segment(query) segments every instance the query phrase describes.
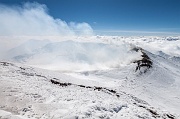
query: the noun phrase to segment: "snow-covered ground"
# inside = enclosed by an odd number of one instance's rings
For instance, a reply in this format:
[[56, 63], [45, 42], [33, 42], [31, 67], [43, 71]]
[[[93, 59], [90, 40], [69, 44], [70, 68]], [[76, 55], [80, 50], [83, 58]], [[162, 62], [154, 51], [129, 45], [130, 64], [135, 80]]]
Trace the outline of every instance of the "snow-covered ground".
[[[8, 51], [9, 54], [13, 54], [0, 62], [0, 118], [5, 119], [23, 119], [27, 118], [50, 119], [57, 119], [61, 118], [66, 119], [91, 118], [118, 119], [137, 119], [141, 118], [146, 119], [176, 119], [180, 118], [180, 56], [179, 51], [180, 37], [171, 38], [169, 37], [164, 38], [156, 37], [112, 37], [98, 36], [92, 38], [88, 41], [84, 41], [80, 38], [76, 41], [71, 40], [58, 42], [40, 41], [44, 43], [37, 42], [42, 45], [40, 47], [33, 45], [35, 40], [25, 43]], [[147, 72], [143, 73], [143, 68], [139, 71], [135, 71], [137, 64], [132, 62], [142, 58], [142, 52], [137, 52], [130, 50], [135, 46], [142, 47], [153, 63], [152, 68], [148, 69]], [[22, 50], [26, 47], [26, 50]]]

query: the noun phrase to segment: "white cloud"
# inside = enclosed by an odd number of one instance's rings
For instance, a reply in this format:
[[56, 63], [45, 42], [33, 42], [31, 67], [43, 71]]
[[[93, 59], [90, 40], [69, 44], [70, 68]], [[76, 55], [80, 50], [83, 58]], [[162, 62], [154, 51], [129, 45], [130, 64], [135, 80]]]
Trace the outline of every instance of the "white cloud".
[[14, 6], [0, 5], [0, 32], [0, 36], [67, 36], [86, 35], [92, 35], [93, 31], [91, 27], [88, 23], [76, 23], [72, 22], [68, 24], [64, 21], [60, 19], [56, 19], [51, 16], [48, 14], [46, 5], [41, 4], [37, 3], [26, 3], [21, 6]]
[[86, 36], [93, 35], [93, 30], [89, 24], [84, 22], [82, 23], [78, 23], [72, 22], [68, 23], [60, 19], [56, 19], [52, 17], [52, 16], [48, 14], [48, 9], [45, 4], [40, 4], [35, 2], [31, 3], [27, 2], [20, 6], [14, 5], [10, 6], [2, 4], [0, 4], [0, 58], [4, 57], [1, 55], [6, 53], [4, 52], [28, 40], [33, 39], [42, 40], [46, 39], [55, 40], [62, 41], [60, 40], [72, 39], [77, 36]]
[[92, 35], [93, 33], [93, 31], [89, 24], [85, 23], [86, 22], [80, 23], [70, 22], [70, 24], [69, 25], [72, 30], [76, 32], [75, 33], [78, 35], [82, 35], [84, 34], [88, 35]]

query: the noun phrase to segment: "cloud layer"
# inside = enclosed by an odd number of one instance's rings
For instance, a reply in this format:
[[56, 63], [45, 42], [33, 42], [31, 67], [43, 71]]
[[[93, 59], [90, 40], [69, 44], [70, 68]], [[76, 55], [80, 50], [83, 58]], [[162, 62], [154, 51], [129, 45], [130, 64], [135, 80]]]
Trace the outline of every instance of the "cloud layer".
[[84, 23], [74, 23], [76, 22], [67, 23], [64, 21], [60, 19], [56, 19], [49, 15], [47, 11], [48, 11], [46, 5], [41, 4], [37, 3], [26, 3], [21, 6], [9, 6], [0, 4], [0, 31], [0, 36], [67, 36], [86, 35], [92, 35], [93, 31], [91, 27], [88, 23], [82, 22]]

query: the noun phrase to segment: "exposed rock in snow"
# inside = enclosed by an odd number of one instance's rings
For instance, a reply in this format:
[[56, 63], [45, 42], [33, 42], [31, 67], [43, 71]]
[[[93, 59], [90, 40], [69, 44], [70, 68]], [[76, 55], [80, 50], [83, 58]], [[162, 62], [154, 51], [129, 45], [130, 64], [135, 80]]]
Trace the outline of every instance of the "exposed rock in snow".
[[[68, 82], [67, 77], [73, 80], [79, 80], [75, 77], [66, 75], [61, 73], [57, 73], [45, 70], [24, 66], [23, 65], [4, 62], [1, 62], [0, 65], [1, 70], [0, 74], [1, 80], [0, 88], [1, 100], [0, 104], [1, 108], [0, 114], [1, 118], [14, 118], [17, 114], [16, 118], [80, 118], [130, 118], [128, 117], [137, 118], [167, 118], [171, 119], [175, 118], [176, 114], [165, 111], [152, 106], [147, 102], [138, 98], [127, 92], [121, 91], [121, 87], [126, 85], [119, 84], [119, 80], [116, 80], [118, 85], [111, 87], [99, 87], [99, 85], [94, 82], [93, 83], [98, 86], [92, 86], [86, 85], [91, 83], [91, 79], [85, 84], [76, 82]], [[93, 74], [90, 73], [90, 75], [95, 75]]]
[[[160, 38], [156, 37], [148, 39], [143, 37], [140, 38], [108, 37], [97, 36], [104, 42], [88, 42], [66, 41], [55, 43], [50, 43], [46, 44], [40, 48], [35, 48], [26, 58], [23, 64], [13, 62], [1, 61], [0, 64], [0, 118], [5, 119], [24, 119], [29, 118], [33, 119], [37, 118], [42, 119], [57, 119], [61, 118], [66, 119], [92, 118], [117, 119], [123, 118], [124, 119], [130, 118], [137, 119], [179, 119], [180, 117], [180, 65], [178, 47], [179, 39], [173, 40], [166, 38]], [[35, 61], [42, 56], [47, 56], [47, 62], [42, 62], [43, 65], [52, 60], [57, 67], [57, 71], [48, 70], [37, 68], [39, 65], [30, 66], [30, 61]], [[143, 69], [136, 71], [137, 64], [133, 63], [133, 61], [141, 61], [141, 65], [147, 63], [147, 61], [143, 62], [143, 58], [151, 62], [151, 66], [146, 73], [139, 73]], [[68, 69], [66, 72], [58, 69], [66, 69], [65, 65], [74, 66], [81, 70]], [[131, 47], [133, 43], [137, 47], [142, 47], [143, 50], [135, 52], [130, 50], [133, 48]], [[102, 55], [95, 57], [96, 51], [100, 51], [98, 55]], [[173, 53], [167, 50], [168, 49], [172, 49], [176, 52]], [[159, 48], [162, 46], [162, 43], [167, 49]], [[66, 55], [57, 56], [58, 54], [62, 54], [65, 53]], [[48, 65], [51, 67], [45, 68], [52, 69], [51, 64]], [[171, 43], [168, 47], [165, 43]], [[54, 60], [49, 56], [55, 56]], [[149, 46], [156, 43], [156, 46]], [[56, 64], [59, 60], [60, 64]], [[67, 64], [63, 64], [65, 60]], [[70, 53], [73, 56], [69, 56]], [[176, 46], [175, 49], [172, 48]]]

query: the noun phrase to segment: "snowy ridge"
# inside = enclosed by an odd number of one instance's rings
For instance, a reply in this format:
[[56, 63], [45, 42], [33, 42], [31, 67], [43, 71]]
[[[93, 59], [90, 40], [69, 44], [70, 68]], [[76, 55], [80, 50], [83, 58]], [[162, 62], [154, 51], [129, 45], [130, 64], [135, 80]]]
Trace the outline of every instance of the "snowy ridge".
[[[125, 92], [120, 91], [114, 91], [117, 89], [112, 87], [110, 92], [109, 88], [103, 87], [100, 88], [92, 86], [85, 86], [77, 84], [72, 84], [72, 82], [66, 82], [66, 75], [59, 73], [56, 76], [49, 71], [38, 69], [21, 65], [4, 62], [0, 62], [1, 72], [1, 76], [1, 104], [0, 102], [1, 109], [0, 118], [15, 118], [19, 119], [28, 118], [131, 118], [166, 118], [172, 119], [176, 117], [169, 113], [156, 109], [146, 102]], [[58, 80], [64, 84], [66, 83], [69, 85], [65, 85], [57, 84]], [[115, 95], [113, 94], [118, 93]], [[55, 82], [51, 81], [57, 81]]]
[[[27, 52], [18, 54], [14, 53], [15, 59], [8, 59], [0, 62], [0, 118], [15, 119], [35, 118], [44, 119], [57, 119], [61, 118], [66, 119], [92, 118], [117, 119], [121, 118], [124, 119], [142, 119], [180, 119], [179, 109], [180, 111], [180, 65], [179, 42], [180, 42], [179, 38], [161, 38], [155, 37], [151, 38], [141, 37], [134, 38], [116, 37], [105, 37], [99, 36], [97, 41], [89, 41], [85, 42], [81, 41], [73, 41], [49, 42], [39, 47], [29, 47], [31, 52]], [[16, 47], [17, 51], [23, 47], [21, 44], [22, 47]], [[147, 65], [147, 62], [150, 62], [151, 66]], [[7, 62], [9, 60], [12, 62]]]

